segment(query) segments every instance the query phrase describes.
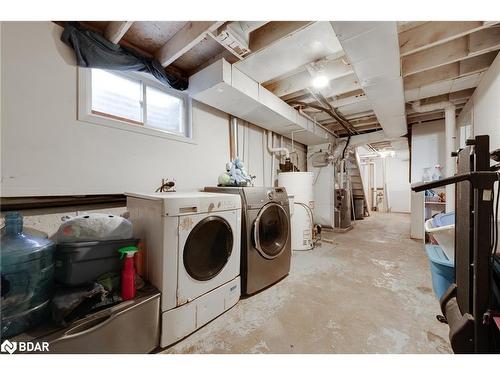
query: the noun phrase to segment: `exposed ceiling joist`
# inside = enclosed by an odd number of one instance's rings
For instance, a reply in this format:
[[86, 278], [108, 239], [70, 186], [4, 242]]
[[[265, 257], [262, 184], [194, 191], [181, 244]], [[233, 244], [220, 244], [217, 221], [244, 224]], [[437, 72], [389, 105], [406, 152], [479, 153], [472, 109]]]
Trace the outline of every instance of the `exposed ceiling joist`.
[[419, 26], [423, 24], [430, 22], [428, 21], [398, 21], [397, 23], [398, 33], [401, 33]]
[[311, 77], [307, 69], [300, 72], [291, 76], [280, 81], [277, 81], [265, 86], [266, 88], [277, 96], [281, 97], [289, 95], [305, 89], [311, 85]]
[[187, 52], [206, 37], [207, 33], [215, 30], [222, 25], [225, 21], [192, 21], [194, 22], [189, 22], [168, 41], [156, 52], [156, 57], [164, 67], [169, 65]]
[[272, 21], [255, 30], [250, 33], [250, 39], [249, 46], [252, 54], [260, 50], [306, 27], [313, 23], [312, 21]]
[[105, 32], [104, 30], [104, 35], [107, 39], [113, 43], [117, 44], [122, 38], [132, 25], [134, 21], [110, 21], [106, 27]]
[[351, 91], [349, 96], [336, 96], [332, 98], [328, 98], [331, 104], [336, 108], [340, 108], [341, 111], [341, 107], [350, 105], [367, 101], [368, 100], [366, 96], [362, 90], [361, 89], [359, 90]]
[[500, 49], [500, 27], [496, 26], [491, 27], [473, 33], [440, 45], [432, 47], [410, 55], [402, 57], [402, 70], [403, 76], [407, 76], [465, 59], [474, 56]]
[[[412, 115], [407, 116], [407, 122], [409, 125], [412, 124], [420, 123], [438, 120], [444, 119], [444, 111], [435, 111], [437, 112], [420, 114], [416, 113]], [[458, 107], [456, 110], [456, 114], [458, 115], [463, 107]]]
[[366, 111], [344, 116], [350, 121], [353, 121], [357, 119], [360, 119], [368, 117], [374, 116], [375, 114], [373, 110], [369, 110], [367, 111]]
[[280, 98], [286, 102], [294, 100], [302, 101], [307, 99], [311, 99], [310, 94], [307, 89], [304, 89], [282, 97]]
[[429, 22], [400, 33], [399, 38], [400, 52], [401, 56], [405, 56], [455, 39], [489, 26], [482, 21], [437, 21], [435, 22]]
[[406, 101], [414, 101], [434, 96], [451, 93], [471, 88], [476, 88], [485, 72], [468, 75], [451, 80], [442, 81], [423, 86], [418, 88], [405, 91], [405, 97]]
[[[366, 100], [366, 96], [363, 90], [359, 88], [355, 88], [354, 90], [348, 91], [331, 96], [327, 96], [327, 99], [332, 102], [332, 105], [337, 106], [335, 103], [337, 101], [341, 101], [346, 100], [341, 104], [337, 105], [345, 105], [353, 103], [358, 101], [357, 98], [360, 97], [364, 97]], [[303, 101], [309, 102], [314, 100], [311, 96], [310, 91], [306, 89], [297, 92], [286, 95], [280, 98], [285, 101], [290, 101], [294, 100]]]
[[[357, 132], [363, 132], [371, 130], [375, 130], [381, 129], [380, 125], [378, 123], [376, 124], [371, 124], [356, 126], [355, 128]], [[334, 131], [341, 131], [341, 133], [344, 129], [338, 124], [331, 124], [333, 125], [329, 125], [328, 128]]]
[[488, 53], [477, 56], [428, 70], [408, 76], [404, 80], [404, 86], [405, 90], [417, 88], [437, 82], [455, 79], [463, 76], [480, 72], [487, 70], [495, 58], [499, 51], [493, 51]]
[[[350, 120], [350, 123], [356, 128], [361, 127], [376, 126], [380, 127], [380, 125], [376, 117], [367, 117], [355, 120]], [[332, 126], [336, 124], [338, 124], [338, 122], [331, 119], [323, 121], [319, 122], [325, 126]]]
[[459, 100], [468, 99], [473, 93], [475, 89], [474, 88], [470, 88], [468, 89], [462, 90], [455, 92], [450, 93], [428, 98], [421, 100], [421, 104], [423, 105], [427, 104], [431, 104], [444, 101], [455, 101]]

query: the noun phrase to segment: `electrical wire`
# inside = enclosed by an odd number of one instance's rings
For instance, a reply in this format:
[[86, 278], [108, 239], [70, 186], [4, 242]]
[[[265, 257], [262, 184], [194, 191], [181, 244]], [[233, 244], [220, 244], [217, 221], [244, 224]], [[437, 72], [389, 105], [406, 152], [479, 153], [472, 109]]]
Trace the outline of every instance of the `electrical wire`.
[[[303, 207], [304, 207], [310, 218], [311, 222], [311, 229], [310, 227], [311, 233], [311, 241], [314, 230], [314, 218], [312, 210], [309, 206], [304, 203], [300, 202], [294, 202], [295, 205], [299, 205]], [[310, 249], [305, 250], [308, 251], [313, 250], [317, 241], [315, 243], [313, 240], [313, 247]]]
[[349, 135], [345, 146], [342, 153], [342, 159], [346, 158], [345, 157], [345, 153], [348, 146], [350, 142], [351, 136], [352, 135]]

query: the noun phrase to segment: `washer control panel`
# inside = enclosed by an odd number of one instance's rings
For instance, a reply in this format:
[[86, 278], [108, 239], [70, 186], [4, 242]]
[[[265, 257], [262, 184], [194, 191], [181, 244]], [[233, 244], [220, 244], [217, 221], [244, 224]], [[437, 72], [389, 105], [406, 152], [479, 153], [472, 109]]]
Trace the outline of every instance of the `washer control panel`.
[[288, 199], [287, 193], [285, 189], [286, 188], [278, 187], [277, 188], [269, 189], [267, 192], [267, 197], [269, 201], [274, 201], [282, 204], [286, 204]]

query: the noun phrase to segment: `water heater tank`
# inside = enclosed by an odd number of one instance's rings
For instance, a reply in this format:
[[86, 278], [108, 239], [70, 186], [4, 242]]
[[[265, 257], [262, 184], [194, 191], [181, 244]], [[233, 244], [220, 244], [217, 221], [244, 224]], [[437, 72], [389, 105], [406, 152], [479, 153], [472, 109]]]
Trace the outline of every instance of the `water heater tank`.
[[291, 219], [291, 237], [293, 250], [309, 250], [313, 248], [312, 227], [314, 222], [313, 217], [314, 203], [313, 186], [314, 174], [311, 172], [284, 172], [278, 174], [278, 185], [285, 188], [288, 194], [294, 196], [294, 210]]

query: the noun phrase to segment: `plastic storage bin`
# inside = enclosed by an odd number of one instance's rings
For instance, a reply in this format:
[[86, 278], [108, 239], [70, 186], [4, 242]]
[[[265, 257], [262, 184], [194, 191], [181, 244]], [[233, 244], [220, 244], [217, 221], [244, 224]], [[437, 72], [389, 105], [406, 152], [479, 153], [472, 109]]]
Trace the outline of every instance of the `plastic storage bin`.
[[5, 218], [5, 233], [2, 234], [0, 251], [1, 257], [0, 269], [1, 273], [1, 330], [0, 335], [2, 339], [18, 334], [42, 322], [48, 314], [49, 302], [53, 292], [54, 270], [54, 243], [48, 239], [27, 234], [23, 232], [23, 217], [16, 212], [8, 212]]
[[122, 263], [118, 249], [130, 246], [137, 246], [138, 239], [127, 239], [125, 240], [100, 241], [78, 242], [58, 244], [56, 248], [55, 259], [55, 278], [57, 282], [69, 286], [76, 286], [95, 281], [100, 276], [109, 272], [120, 272], [122, 267]]
[[455, 280], [454, 269], [454, 261], [448, 258], [440, 246], [428, 244], [425, 247], [429, 259], [434, 293], [439, 300]]

